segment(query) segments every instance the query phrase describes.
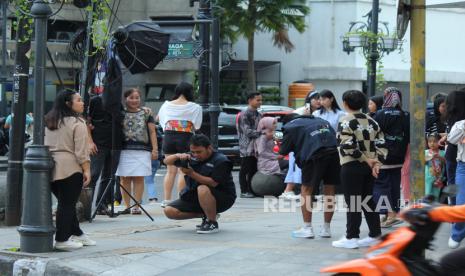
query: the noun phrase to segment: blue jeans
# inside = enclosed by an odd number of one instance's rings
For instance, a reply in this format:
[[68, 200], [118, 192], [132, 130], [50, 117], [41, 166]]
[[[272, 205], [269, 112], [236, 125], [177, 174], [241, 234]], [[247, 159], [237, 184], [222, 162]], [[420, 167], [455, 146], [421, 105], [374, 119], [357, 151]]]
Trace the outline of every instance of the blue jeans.
[[160, 161], [158, 160], [152, 160], [152, 175], [150, 176], [146, 176], [145, 179], [145, 185], [147, 190], [148, 198], [150, 199], [154, 199], [158, 197], [156, 197], [155, 182], [155, 176], [158, 169], [160, 165]]
[[[457, 205], [461, 205], [465, 204], [465, 163], [458, 161], [457, 164], [455, 181], [458, 187], [458, 193], [456, 197], [456, 203]], [[458, 242], [462, 241], [465, 237], [465, 223], [454, 223], [452, 227], [451, 236], [451, 237], [454, 241]]]

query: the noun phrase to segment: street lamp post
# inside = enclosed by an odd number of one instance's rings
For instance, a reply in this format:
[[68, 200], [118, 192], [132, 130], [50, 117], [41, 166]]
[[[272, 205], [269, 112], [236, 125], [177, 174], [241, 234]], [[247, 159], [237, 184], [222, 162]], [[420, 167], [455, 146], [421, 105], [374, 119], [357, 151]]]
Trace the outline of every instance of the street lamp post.
[[[380, 11], [379, 6], [379, 0], [373, 0], [372, 10], [368, 14], [363, 17], [368, 17], [367, 22], [356, 21], [350, 23], [349, 31], [342, 37], [343, 51], [349, 54], [355, 50], [355, 48], [362, 48], [364, 55], [368, 62], [367, 71], [367, 96], [374, 96], [376, 88], [376, 80], [377, 62], [384, 53], [388, 54], [396, 49], [401, 45], [402, 41], [389, 35], [388, 23], [378, 21], [378, 15]], [[381, 30], [379, 23], [381, 23]]]
[[219, 132], [218, 125], [218, 120], [219, 114], [221, 110], [219, 103], [219, 85], [220, 79], [219, 75], [220, 65], [220, 25], [219, 20], [216, 16], [212, 21], [212, 47], [211, 56], [212, 64], [211, 62], [212, 80], [212, 89], [210, 93], [210, 104], [209, 108], [210, 118], [210, 135], [212, 144], [216, 150], [218, 147], [218, 136]]
[[48, 147], [44, 146], [44, 109], [45, 87], [45, 66], [47, 31], [47, 21], [52, 12], [48, 3], [43, 0], [34, 0], [31, 10], [35, 23], [35, 42], [34, 99], [34, 131], [33, 138], [34, 144], [28, 148], [24, 164], [25, 172], [25, 186], [23, 192], [23, 199], [24, 197], [21, 225], [18, 229], [20, 236], [20, 250], [23, 252], [35, 253], [42, 252], [48, 252], [53, 250], [53, 235], [55, 230], [52, 223], [50, 181], [50, 174], [53, 164]]
[[[208, 106], [209, 95], [210, 89], [210, 63], [209, 59], [210, 47], [210, 24], [199, 24], [199, 38], [202, 42], [202, 46], [204, 50], [199, 60], [198, 65], [199, 94], [199, 103], [205, 110]], [[211, 19], [211, 5], [210, 0], [200, 0], [199, 2], [198, 19], [203, 20], [207, 20]]]

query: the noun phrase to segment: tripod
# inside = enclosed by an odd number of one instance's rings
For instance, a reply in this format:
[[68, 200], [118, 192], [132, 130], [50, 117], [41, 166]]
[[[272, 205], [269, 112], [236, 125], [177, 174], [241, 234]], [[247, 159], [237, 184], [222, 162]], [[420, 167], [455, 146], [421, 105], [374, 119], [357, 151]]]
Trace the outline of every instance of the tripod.
[[[131, 207], [137, 206], [148, 216], [150, 220], [155, 221], [150, 215], [132, 195], [120, 184], [120, 188], [134, 201], [134, 204], [130, 206], [123, 211], [116, 213], [114, 211], [114, 189], [116, 182], [115, 175], [119, 157], [119, 150], [115, 150], [116, 144], [116, 138], [118, 135], [116, 125], [117, 127], [116, 116], [121, 116], [119, 115], [112, 114], [112, 138], [111, 161], [111, 177], [110, 181], [103, 192], [100, 199], [96, 205], [96, 209], [89, 220], [90, 223], [95, 217], [98, 210], [106, 196], [110, 191], [111, 206], [109, 212], [106, 208], [104, 209], [108, 217], [116, 217], [127, 210], [133, 208]], [[102, 180], [99, 182], [102, 183]]]

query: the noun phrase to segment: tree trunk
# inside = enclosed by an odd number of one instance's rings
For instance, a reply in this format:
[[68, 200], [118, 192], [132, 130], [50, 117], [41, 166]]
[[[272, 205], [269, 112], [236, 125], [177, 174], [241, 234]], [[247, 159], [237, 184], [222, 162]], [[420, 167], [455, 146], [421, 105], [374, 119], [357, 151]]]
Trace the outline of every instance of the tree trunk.
[[247, 14], [248, 12], [248, 19], [252, 27], [246, 34], [248, 41], [248, 83], [247, 85], [248, 93], [255, 92], [256, 90], [256, 78], [254, 62], [254, 37], [256, 28], [257, 14], [257, 0], [249, 0], [249, 4]]
[[254, 61], [254, 35], [252, 32], [252, 34], [248, 39], [248, 83], [247, 87], [248, 89], [248, 93], [255, 92], [256, 90], [256, 79]]

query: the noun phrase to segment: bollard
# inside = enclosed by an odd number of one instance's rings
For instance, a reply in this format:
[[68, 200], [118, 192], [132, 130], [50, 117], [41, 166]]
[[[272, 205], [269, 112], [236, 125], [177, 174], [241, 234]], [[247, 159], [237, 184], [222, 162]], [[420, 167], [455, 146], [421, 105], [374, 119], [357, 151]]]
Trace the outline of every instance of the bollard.
[[21, 221], [21, 226], [19, 226], [18, 231], [20, 234], [20, 248], [21, 252], [37, 253], [53, 251], [53, 235], [55, 231], [52, 221], [51, 194], [50, 182], [51, 178], [51, 170], [54, 164], [47, 146], [39, 145], [33, 145], [28, 148], [24, 162], [25, 176], [23, 184], [23, 209]]

